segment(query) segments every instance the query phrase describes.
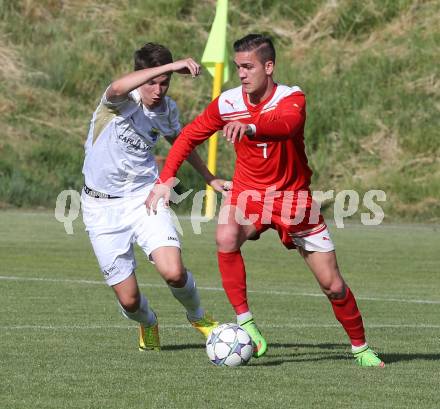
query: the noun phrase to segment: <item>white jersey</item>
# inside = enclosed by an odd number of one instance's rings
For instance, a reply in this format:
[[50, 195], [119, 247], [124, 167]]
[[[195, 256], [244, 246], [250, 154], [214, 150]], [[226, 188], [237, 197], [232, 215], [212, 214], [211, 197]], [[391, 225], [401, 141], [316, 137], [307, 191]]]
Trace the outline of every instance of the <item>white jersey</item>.
[[157, 165], [152, 151], [160, 136], [176, 137], [179, 133], [181, 128], [178, 110], [175, 102], [166, 95], [160, 107], [150, 110], [143, 105], [138, 90], [133, 90], [125, 100], [116, 102], [109, 102], [104, 95], [92, 118], [85, 147], [85, 158], [83, 169], [86, 185], [90, 188], [102, 193], [114, 196], [133, 196], [146, 194], [155, 182], [158, 176]]

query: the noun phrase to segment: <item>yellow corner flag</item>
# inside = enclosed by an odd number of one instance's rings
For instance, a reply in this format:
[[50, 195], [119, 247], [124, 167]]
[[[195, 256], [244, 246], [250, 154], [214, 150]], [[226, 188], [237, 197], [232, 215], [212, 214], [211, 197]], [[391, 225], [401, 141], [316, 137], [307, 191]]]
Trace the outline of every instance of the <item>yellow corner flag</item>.
[[216, 14], [201, 61], [211, 75], [215, 78], [215, 68], [217, 63], [222, 63], [223, 65], [222, 79], [221, 83], [226, 83], [229, 79], [229, 64], [226, 39], [227, 21], [228, 0], [217, 0]]
[[[228, 81], [229, 77], [229, 65], [226, 40], [227, 20], [227, 14], [228, 0], [218, 0], [217, 3], [215, 18], [209, 35], [207, 44], [205, 48], [201, 62], [207, 69], [210, 74], [214, 77], [212, 93], [212, 101], [221, 94], [221, 87], [223, 83]], [[209, 139], [208, 168], [214, 176], [216, 172], [217, 150], [217, 132]], [[207, 191], [205, 207], [205, 217], [210, 218], [214, 218], [216, 207], [216, 195], [213, 189], [207, 185]]]

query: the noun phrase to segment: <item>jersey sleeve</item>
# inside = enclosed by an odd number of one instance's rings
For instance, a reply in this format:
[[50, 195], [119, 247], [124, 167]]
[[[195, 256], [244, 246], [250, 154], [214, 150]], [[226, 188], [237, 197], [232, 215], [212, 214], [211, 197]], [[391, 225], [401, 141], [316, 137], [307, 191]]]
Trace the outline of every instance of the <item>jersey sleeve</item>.
[[297, 131], [303, 128], [305, 121], [306, 113], [305, 109], [306, 105], [304, 93], [300, 92], [296, 92], [282, 99], [274, 110], [265, 115], [261, 115], [255, 124], [256, 130], [253, 140], [270, 140], [272, 141], [283, 140], [294, 137], [296, 135]]
[[172, 100], [170, 100], [169, 107], [170, 112], [169, 119], [169, 124], [172, 134], [166, 136], [168, 136], [172, 138], [176, 138], [179, 134], [181, 130], [180, 116], [178, 108], [176, 103]]
[[132, 91], [126, 96], [116, 100], [110, 101], [107, 98], [106, 94], [111, 85], [109, 85], [103, 95], [101, 99], [101, 104], [108, 108], [117, 112], [122, 113], [126, 111], [134, 103], [132, 102], [139, 103], [140, 101], [140, 96], [137, 90]]
[[206, 109], [189, 124], [183, 128], [170, 150], [159, 178], [158, 183], [164, 183], [169, 179], [175, 176], [183, 161], [187, 158], [194, 148], [209, 138], [214, 133], [223, 128], [225, 123], [220, 116], [218, 104], [218, 97], [208, 105]]

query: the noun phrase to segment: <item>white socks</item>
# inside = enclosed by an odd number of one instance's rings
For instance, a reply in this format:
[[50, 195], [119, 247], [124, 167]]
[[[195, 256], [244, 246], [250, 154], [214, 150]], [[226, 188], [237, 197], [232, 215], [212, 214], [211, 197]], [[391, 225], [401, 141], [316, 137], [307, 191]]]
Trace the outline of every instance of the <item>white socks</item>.
[[203, 317], [204, 313], [203, 309], [200, 305], [200, 299], [196, 284], [190, 271], [187, 271], [187, 280], [185, 286], [181, 288], [178, 288], [170, 286], [169, 287], [174, 297], [183, 305], [187, 312], [187, 316], [189, 321], [198, 321]]
[[123, 316], [127, 318], [148, 326], [154, 325], [157, 321], [156, 317], [153, 311], [149, 308], [148, 301], [144, 295], [140, 293], [140, 304], [139, 309], [135, 312], [128, 312], [119, 304]]
[[362, 344], [364, 345], [356, 346], [352, 345], [352, 353], [354, 353], [354, 354], [365, 348], [367, 345], [367, 343]]
[[252, 319], [253, 317], [251, 312], [250, 311], [246, 311], [248, 312], [242, 313], [237, 315], [237, 321], [238, 325], [240, 325]]
[[[178, 288], [170, 286], [169, 287], [174, 297], [183, 305], [187, 312], [188, 321], [199, 321], [203, 316], [205, 311], [201, 307], [199, 294], [193, 277], [190, 271], [187, 271], [187, 280], [185, 286], [181, 288]], [[157, 321], [155, 314], [149, 307], [147, 298], [142, 293], [140, 296], [140, 304], [139, 309], [135, 312], [131, 312], [127, 311], [119, 304], [122, 314], [127, 318], [148, 326], [154, 325]]]

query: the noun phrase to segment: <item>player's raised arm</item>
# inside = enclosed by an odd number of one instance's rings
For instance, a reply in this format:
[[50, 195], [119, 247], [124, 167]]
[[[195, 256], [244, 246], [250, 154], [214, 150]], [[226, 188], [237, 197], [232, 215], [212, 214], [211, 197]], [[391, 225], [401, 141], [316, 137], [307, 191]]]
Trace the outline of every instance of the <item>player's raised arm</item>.
[[[215, 190], [223, 194], [228, 190], [229, 183], [226, 181], [217, 177], [211, 173], [199, 155], [196, 150], [193, 150], [186, 159], [198, 173], [202, 176], [206, 183], [211, 186]], [[175, 139], [169, 137], [165, 137], [168, 142], [173, 146]]]
[[255, 129], [251, 139], [256, 140], [267, 140], [272, 141], [283, 140], [294, 137], [297, 133], [303, 129], [305, 123], [306, 115], [305, 107], [306, 103], [304, 94], [301, 92], [296, 92], [282, 99], [275, 110], [269, 115], [260, 116], [259, 120], [255, 121]]
[[232, 121], [227, 123], [223, 128], [223, 132], [222, 136], [229, 142], [233, 144], [240, 141], [246, 134], [251, 140], [262, 141], [271, 141], [273, 142], [285, 140], [293, 137], [303, 128], [305, 121], [305, 98], [303, 93], [298, 92], [284, 98], [272, 112], [263, 116], [262, 114], [255, 122], [250, 124], [239, 121]]
[[250, 137], [254, 135], [255, 126], [238, 121], [231, 121], [224, 126], [222, 136], [229, 142], [233, 144], [240, 141], [245, 134]]
[[162, 75], [168, 75], [174, 72], [181, 74], [185, 74], [190, 75], [194, 78], [200, 74], [200, 65], [191, 58], [187, 58], [167, 64], [155, 67], [138, 70], [125, 75], [111, 83], [106, 92], [106, 97], [109, 102], [124, 100], [130, 92], [153, 79]]
[[158, 202], [162, 198], [166, 204], [168, 204], [170, 195], [170, 190], [178, 170], [185, 159], [190, 155], [194, 148], [205, 141], [213, 134], [224, 126], [225, 122], [221, 119], [218, 106], [218, 98], [209, 104], [205, 110], [189, 124], [185, 127], [177, 138], [168, 154], [165, 164], [159, 177], [158, 181], [148, 196], [145, 203], [148, 210], [156, 211]]
[[188, 157], [195, 147], [202, 143], [218, 130], [222, 129], [224, 122], [220, 116], [218, 105], [218, 98], [210, 103], [206, 109], [189, 124], [185, 126], [173, 145], [168, 155], [164, 166], [159, 178], [159, 183], [167, 183], [167, 180], [175, 176], [183, 161]]

